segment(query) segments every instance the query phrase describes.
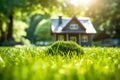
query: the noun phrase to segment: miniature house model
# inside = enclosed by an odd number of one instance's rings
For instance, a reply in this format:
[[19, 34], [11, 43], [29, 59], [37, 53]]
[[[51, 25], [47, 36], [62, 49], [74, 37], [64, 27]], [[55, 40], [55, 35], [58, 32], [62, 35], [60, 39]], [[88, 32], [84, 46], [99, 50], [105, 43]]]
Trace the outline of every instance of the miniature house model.
[[61, 41], [59, 40], [66, 41], [74, 41], [79, 44], [83, 46], [90, 46], [92, 45], [93, 37], [93, 36], [96, 32], [96, 31], [91, 22], [89, 18], [78, 18], [74, 16], [75, 17], [63, 19], [62, 16], [60, 16], [56, 19], [51, 19], [51, 34], [53, 37], [55, 42], [56, 41]]

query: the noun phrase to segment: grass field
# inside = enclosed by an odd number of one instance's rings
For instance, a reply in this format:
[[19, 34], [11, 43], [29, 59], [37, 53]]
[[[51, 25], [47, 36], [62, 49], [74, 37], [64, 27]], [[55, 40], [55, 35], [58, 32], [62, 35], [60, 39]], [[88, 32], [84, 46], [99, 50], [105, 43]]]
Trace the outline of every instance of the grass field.
[[83, 47], [84, 51], [84, 54], [80, 56], [77, 56], [75, 55], [71, 57], [69, 56], [52, 55], [48, 55], [44, 50], [46, 49], [42, 47], [23, 47], [19, 48], [11, 47], [1, 47], [0, 50], [0, 80], [120, 80], [120, 48], [109, 48], [103, 47], [105, 48], [99, 47]]

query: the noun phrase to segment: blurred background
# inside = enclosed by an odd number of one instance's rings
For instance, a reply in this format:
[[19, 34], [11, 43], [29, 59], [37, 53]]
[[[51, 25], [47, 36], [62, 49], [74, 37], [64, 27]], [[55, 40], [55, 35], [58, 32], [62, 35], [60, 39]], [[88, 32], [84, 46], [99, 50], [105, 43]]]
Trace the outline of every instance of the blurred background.
[[53, 18], [58, 18], [59, 15], [61, 15], [66, 18], [67, 17], [75, 16], [80, 17], [89, 17], [91, 20], [94, 26], [97, 31], [97, 33], [94, 37], [94, 44], [92, 45], [101, 46], [120, 46], [120, 9], [119, 11], [120, 5], [120, 0], [0, 0], [0, 46], [7, 46], [24, 45], [28, 45], [32, 46], [39, 45], [47, 45], [52, 42], [52, 38], [50, 34], [50, 19]]

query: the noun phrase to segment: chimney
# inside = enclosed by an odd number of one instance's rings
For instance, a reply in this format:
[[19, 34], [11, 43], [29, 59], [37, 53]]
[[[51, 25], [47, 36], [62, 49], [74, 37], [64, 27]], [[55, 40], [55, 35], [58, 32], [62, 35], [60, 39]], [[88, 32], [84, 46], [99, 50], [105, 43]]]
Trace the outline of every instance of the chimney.
[[59, 19], [59, 25], [63, 24], [62, 23], [62, 16], [60, 14]]

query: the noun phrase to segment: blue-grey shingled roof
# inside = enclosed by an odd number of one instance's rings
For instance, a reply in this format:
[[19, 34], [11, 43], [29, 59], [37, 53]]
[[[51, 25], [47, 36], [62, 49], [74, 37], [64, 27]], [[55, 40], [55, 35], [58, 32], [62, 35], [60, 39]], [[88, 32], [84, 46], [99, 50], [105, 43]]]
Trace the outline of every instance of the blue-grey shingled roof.
[[62, 19], [62, 23], [63, 24], [59, 25], [59, 19], [51, 19], [51, 29], [52, 33], [89, 33], [87, 34], [91, 33], [89, 34], [95, 34], [96, 32], [95, 28], [94, 27], [89, 18], [78, 18], [78, 20], [83, 26], [86, 30], [84, 31], [62, 31], [62, 29], [74, 18], [65, 18], [67, 19]]

